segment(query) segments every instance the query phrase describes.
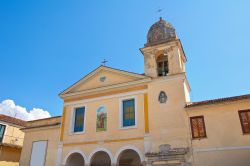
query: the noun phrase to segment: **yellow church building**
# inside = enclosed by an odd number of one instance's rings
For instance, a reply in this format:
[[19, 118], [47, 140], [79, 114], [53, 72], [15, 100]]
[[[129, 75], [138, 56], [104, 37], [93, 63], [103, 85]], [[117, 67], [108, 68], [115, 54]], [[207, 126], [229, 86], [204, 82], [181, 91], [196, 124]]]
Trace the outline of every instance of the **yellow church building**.
[[173, 26], [161, 18], [148, 30], [146, 45], [140, 50], [144, 58], [144, 75], [104, 66], [99, 67], [59, 94], [64, 103], [62, 116], [27, 122], [27, 126], [23, 130], [25, 135], [21, 157], [20, 166], [213, 166], [245, 166], [250, 165], [250, 95], [245, 95], [211, 100], [196, 102], [190, 101], [190, 86], [187, 79], [185, 69], [186, 57], [180, 40], [177, 36]]

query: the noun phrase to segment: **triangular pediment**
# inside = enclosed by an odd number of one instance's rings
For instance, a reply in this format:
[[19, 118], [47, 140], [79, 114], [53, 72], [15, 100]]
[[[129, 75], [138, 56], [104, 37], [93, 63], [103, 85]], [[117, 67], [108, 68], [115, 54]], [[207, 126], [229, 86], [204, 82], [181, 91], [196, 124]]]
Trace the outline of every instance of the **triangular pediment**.
[[104, 66], [101, 66], [96, 69], [67, 89], [60, 94], [61, 95], [67, 94], [71, 94], [84, 91], [98, 88], [111, 86], [126, 83], [136, 81], [148, 78], [147, 76], [139, 74], [129, 72], [112, 68]]

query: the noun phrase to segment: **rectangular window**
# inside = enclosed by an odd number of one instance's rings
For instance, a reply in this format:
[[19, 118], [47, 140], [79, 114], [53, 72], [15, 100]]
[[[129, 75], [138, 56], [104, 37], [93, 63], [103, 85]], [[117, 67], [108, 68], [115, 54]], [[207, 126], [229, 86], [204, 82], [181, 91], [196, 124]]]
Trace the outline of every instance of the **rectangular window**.
[[203, 116], [197, 116], [193, 117], [190, 117], [190, 121], [192, 133], [192, 137], [193, 139], [200, 138], [205, 138], [206, 136], [206, 132], [204, 118]]
[[242, 128], [243, 134], [249, 134], [250, 132], [250, 110], [242, 110], [238, 112], [239, 114], [239, 116]]
[[123, 100], [122, 103], [123, 115], [122, 113], [123, 123], [123, 127], [135, 126], [135, 99], [129, 99], [127, 100]]
[[2, 143], [4, 136], [4, 134], [6, 126], [1, 124], [0, 125], [0, 143]]
[[76, 108], [74, 114], [74, 130], [72, 131], [77, 132], [83, 132], [84, 128], [84, 123], [85, 111], [85, 107], [79, 107], [81, 108]]

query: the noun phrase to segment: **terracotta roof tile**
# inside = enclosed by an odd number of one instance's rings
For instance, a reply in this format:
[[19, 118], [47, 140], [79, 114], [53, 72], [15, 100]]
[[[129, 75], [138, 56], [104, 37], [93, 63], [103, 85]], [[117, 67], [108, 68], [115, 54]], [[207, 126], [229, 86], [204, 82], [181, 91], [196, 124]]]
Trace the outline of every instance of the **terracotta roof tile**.
[[186, 105], [186, 109], [187, 108], [198, 106], [210, 104], [215, 104], [225, 102], [237, 101], [239, 100], [250, 99], [250, 94], [245, 94], [247, 95], [243, 95], [230, 97], [215, 99], [202, 101], [189, 103]]
[[3, 121], [8, 123], [17, 125], [25, 127], [27, 125], [26, 121], [25, 121], [15, 118], [1, 114], [0, 115], [0, 121]]

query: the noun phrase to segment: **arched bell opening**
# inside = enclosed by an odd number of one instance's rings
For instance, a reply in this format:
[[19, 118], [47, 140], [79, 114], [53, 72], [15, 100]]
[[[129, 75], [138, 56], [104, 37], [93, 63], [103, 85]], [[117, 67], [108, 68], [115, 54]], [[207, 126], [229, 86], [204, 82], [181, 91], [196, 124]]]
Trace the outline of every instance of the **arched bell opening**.
[[157, 64], [157, 68], [158, 76], [166, 76], [169, 72], [168, 60], [168, 56], [164, 54], [163, 54], [159, 56], [158, 56], [156, 60]]

